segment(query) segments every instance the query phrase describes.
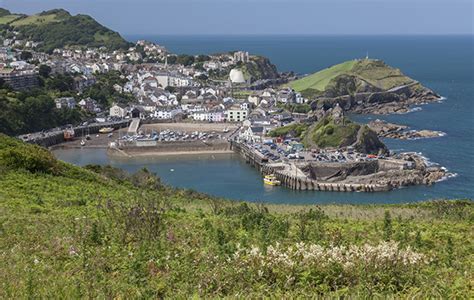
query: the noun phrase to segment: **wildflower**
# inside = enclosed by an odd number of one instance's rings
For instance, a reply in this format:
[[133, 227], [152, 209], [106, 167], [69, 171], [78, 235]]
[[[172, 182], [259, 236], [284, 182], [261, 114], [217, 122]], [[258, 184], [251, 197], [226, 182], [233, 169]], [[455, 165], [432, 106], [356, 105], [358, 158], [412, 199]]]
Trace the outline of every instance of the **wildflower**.
[[74, 256], [77, 255], [77, 252], [73, 246], [71, 246], [69, 250], [69, 254], [70, 256]]

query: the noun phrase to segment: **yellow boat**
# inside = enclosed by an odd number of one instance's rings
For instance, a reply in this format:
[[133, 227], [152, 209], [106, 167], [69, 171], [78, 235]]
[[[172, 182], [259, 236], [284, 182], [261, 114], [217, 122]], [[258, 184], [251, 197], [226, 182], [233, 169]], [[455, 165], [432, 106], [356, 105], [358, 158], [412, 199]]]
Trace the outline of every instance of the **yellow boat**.
[[282, 183], [276, 178], [276, 176], [272, 174], [270, 175], [266, 175], [263, 180], [265, 184], [274, 186], [278, 186]]
[[111, 127], [104, 127], [100, 129], [99, 132], [100, 133], [109, 133], [113, 131], [115, 129]]

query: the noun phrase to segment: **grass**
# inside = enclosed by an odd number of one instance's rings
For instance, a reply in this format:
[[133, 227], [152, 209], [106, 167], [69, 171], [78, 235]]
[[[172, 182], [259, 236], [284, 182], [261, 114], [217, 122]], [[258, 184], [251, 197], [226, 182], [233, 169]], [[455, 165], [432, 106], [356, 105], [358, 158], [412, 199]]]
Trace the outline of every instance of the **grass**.
[[289, 83], [289, 86], [298, 91], [309, 95], [324, 92], [334, 81], [339, 75], [348, 75], [355, 76], [364, 82], [369, 84], [379, 89], [386, 90], [413, 82], [414, 80], [404, 75], [399, 69], [393, 68], [378, 60], [353, 60], [336, 65], [295, 81]]
[[410, 83], [414, 81], [410, 78], [406, 76], [398, 69], [389, 67], [384, 63], [380, 61], [368, 60], [361, 60], [353, 68], [352, 72], [371, 84], [383, 90], [387, 90], [392, 88]]
[[300, 79], [289, 83], [290, 87], [300, 92], [308, 89], [314, 89], [320, 91], [324, 91], [326, 87], [330, 82], [334, 78], [339, 75], [349, 73], [357, 62], [353, 60], [336, 65]]
[[57, 22], [61, 20], [57, 18], [57, 14], [49, 14], [47, 15], [33, 15], [23, 18], [22, 18], [11, 23], [9, 24], [13, 26], [36, 25], [42, 25], [54, 22]]
[[11, 14], [13, 15], [7, 15], [0, 17], [0, 25], [8, 24], [13, 21], [21, 17], [21, 15], [17, 15]]
[[283, 136], [284, 137], [290, 135], [294, 137], [301, 137], [307, 129], [309, 127], [305, 124], [304, 124], [295, 123], [288, 125], [277, 128], [274, 129], [269, 132], [269, 136], [274, 137], [279, 137]]
[[[472, 200], [442, 201], [389, 205], [268, 205], [229, 201], [210, 197], [193, 191], [176, 189], [161, 185], [159, 179], [144, 170], [133, 176], [109, 167], [89, 167], [85, 169], [56, 161], [48, 151], [0, 135], [0, 275], [0, 298], [220, 298], [224, 297], [269, 298], [348, 297], [356, 298], [473, 298], [473, 232], [474, 208]], [[318, 261], [318, 254], [311, 251], [319, 247], [336, 259], [350, 249], [377, 247], [426, 258], [426, 262], [403, 263], [395, 258], [369, 257], [352, 259], [346, 265], [326, 260]], [[306, 259], [292, 251], [300, 246]], [[287, 255], [294, 265], [288, 265]]]
[[303, 140], [304, 144], [308, 147], [315, 145], [320, 148], [335, 147], [348, 146], [356, 141], [357, 133], [360, 129], [360, 125], [346, 120], [345, 124], [335, 124], [333, 120], [329, 118], [325, 118], [320, 121], [308, 129], [305, 136]]

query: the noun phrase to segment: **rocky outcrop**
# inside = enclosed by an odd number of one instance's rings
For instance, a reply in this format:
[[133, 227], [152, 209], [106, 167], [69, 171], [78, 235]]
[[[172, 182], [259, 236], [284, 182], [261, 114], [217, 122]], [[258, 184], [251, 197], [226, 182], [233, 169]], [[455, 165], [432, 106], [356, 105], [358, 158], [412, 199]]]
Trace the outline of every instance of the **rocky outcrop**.
[[389, 153], [389, 151], [385, 144], [381, 142], [376, 133], [367, 126], [362, 126], [359, 130], [357, 137], [357, 141], [352, 145], [356, 151], [363, 153], [372, 154], [385, 155]]
[[368, 126], [362, 126], [347, 119], [344, 115], [344, 111], [337, 103], [334, 107], [326, 110], [323, 108], [313, 111], [308, 118], [314, 122], [305, 132], [303, 137], [303, 142], [307, 148], [338, 148], [351, 146], [360, 153], [371, 154], [389, 154], [388, 148], [379, 140], [376, 132], [372, 131]]
[[440, 131], [424, 130], [406, 130], [410, 127], [391, 123], [381, 120], [377, 119], [368, 123], [368, 127], [375, 132], [376, 132], [379, 137], [396, 139], [405, 140], [409, 140], [425, 138], [429, 138], [440, 137], [446, 134]]
[[244, 72], [246, 76], [249, 76], [252, 82], [258, 80], [271, 79], [275, 79], [279, 78], [279, 74], [275, 65], [271, 63], [269, 59], [265, 57], [259, 56], [251, 56], [249, 61], [243, 64], [241, 67]]

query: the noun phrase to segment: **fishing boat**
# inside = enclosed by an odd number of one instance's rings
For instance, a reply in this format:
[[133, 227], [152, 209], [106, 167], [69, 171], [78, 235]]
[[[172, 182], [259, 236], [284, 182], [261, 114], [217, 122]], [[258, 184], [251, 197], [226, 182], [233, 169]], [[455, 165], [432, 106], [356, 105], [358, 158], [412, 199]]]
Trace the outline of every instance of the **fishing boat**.
[[115, 128], [109, 127], [104, 127], [100, 129], [99, 128], [99, 133], [111, 133], [114, 129]]
[[274, 174], [270, 174], [272, 175], [266, 175], [263, 180], [265, 184], [273, 186], [277, 186], [282, 184], [281, 183], [276, 177]]
[[72, 128], [68, 128], [63, 131], [64, 139], [64, 140], [69, 141], [74, 139], [75, 133], [74, 129]]

